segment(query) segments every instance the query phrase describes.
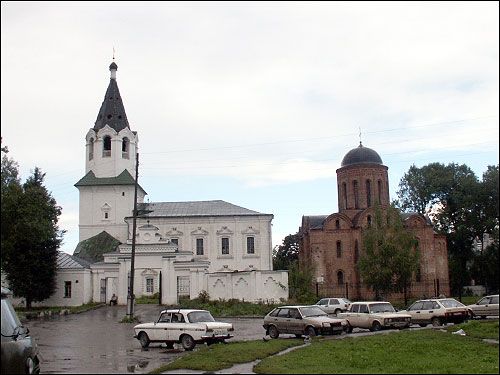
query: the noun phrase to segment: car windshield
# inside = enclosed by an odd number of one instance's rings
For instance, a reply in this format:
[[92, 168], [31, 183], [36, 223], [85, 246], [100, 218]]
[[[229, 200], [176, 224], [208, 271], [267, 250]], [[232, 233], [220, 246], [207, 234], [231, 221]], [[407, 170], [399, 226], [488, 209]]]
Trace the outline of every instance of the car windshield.
[[215, 320], [210, 313], [211, 312], [205, 311], [196, 311], [192, 312], [187, 315], [189, 320], [189, 322], [193, 323], [204, 322], [214, 322]]
[[1, 332], [3, 336], [8, 336], [17, 335], [25, 331], [19, 320], [15, 311], [10, 301], [6, 298], [1, 298]]
[[328, 314], [326, 313], [318, 307], [312, 306], [308, 306], [310, 307], [302, 307], [298, 309], [301, 311], [302, 316], [306, 317], [319, 316], [327, 316]]
[[460, 307], [464, 307], [465, 305], [453, 299], [445, 299], [447, 300], [442, 300], [440, 301], [443, 306], [447, 308]]
[[395, 310], [393, 306], [389, 303], [378, 303], [374, 304], [371, 304], [370, 307], [370, 312], [373, 313], [391, 312], [395, 312]]

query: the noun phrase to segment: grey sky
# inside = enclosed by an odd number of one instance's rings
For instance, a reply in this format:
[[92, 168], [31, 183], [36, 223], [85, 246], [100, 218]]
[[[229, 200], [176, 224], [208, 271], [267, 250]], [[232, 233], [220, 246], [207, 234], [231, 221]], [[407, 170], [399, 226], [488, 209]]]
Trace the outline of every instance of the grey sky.
[[498, 103], [499, 39], [498, 2], [140, 2], [2, 2], [2, 138], [12, 157], [20, 163], [23, 180], [35, 165], [47, 173], [45, 182], [64, 211], [60, 226], [68, 231], [63, 249], [72, 254], [78, 238], [78, 191], [73, 185], [84, 173], [84, 135], [93, 124], [107, 88], [113, 46], [118, 66], [117, 80], [131, 127], [140, 134], [141, 182], [151, 201], [172, 201], [221, 199], [257, 211], [274, 214], [273, 242], [278, 245], [285, 235], [298, 231], [302, 215], [331, 213], [337, 211], [336, 172], [344, 155], [359, 144], [360, 127], [364, 146], [375, 149], [389, 168], [392, 199], [402, 176], [414, 162], [418, 167], [433, 162], [468, 164], [480, 178], [487, 165], [498, 164]]

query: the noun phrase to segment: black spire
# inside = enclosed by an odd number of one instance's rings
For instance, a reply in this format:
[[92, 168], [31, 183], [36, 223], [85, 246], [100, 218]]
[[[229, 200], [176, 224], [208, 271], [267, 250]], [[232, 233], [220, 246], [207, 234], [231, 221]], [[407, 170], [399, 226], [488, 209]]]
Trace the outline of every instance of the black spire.
[[129, 125], [125, 111], [116, 80], [116, 72], [118, 68], [115, 62], [112, 62], [109, 68], [111, 72], [110, 82], [106, 92], [105, 97], [98, 114], [95, 124], [94, 129], [96, 132], [106, 125], [108, 125], [116, 131], [118, 132], [125, 128], [129, 127]]

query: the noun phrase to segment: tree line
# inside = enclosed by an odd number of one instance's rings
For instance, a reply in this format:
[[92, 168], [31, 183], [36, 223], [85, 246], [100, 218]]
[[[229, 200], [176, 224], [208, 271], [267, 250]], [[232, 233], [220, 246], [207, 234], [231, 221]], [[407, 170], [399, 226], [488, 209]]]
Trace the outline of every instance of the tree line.
[[61, 209], [44, 185], [45, 174], [36, 166], [25, 182], [21, 183], [18, 163], [7, 156], [8, 150], [7, 146], [2, 146], [1, 175], [1, 263], [2, 275], [6, 278], [9, 287], [15, 295], [25, 299], [27, 308], [31, 308], [32, 302], [42, 301], [50, 297], [56, 290], [57, 255], [65, 231], [58, 229], [58, 221], [61, 214]]

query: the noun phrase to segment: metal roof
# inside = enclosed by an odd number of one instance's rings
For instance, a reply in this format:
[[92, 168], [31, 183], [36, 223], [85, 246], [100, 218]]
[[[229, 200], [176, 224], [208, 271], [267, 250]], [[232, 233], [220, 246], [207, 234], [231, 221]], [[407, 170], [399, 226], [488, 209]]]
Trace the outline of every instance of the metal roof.
[[138, 210], [150, 212], [142, 215], [144, 217], [176, 217], [199, 216], [245, 216], [272, 215], [262, 213], [244, 208], [221, 200], [213, 200], [211, 201], [199, 201], [177, 202], [161, 202], [143, 203], [138, 205]]
[[89, 268], [90, 263], [84, 260], [66, 253], [59, 251], [57, 257], [57, 265], [58, 269], [80, 269]]
[[360, 141], [360, 145], [356, 148], [349, 151], [344, 157], [341, 163], [342, 167], [355, 164], [378, 164], [382, 165], [383, 163], [381, 158], [377, 152], [370, 148], [363, 146]]
[[[104, 186], [127, 185], [135, 185], [135, 180], [128, 171], [126, 168], [121, 174], [115, 177], [96, 177], [93, 171], [91, 170], [82, 178], [74, 185], [75, 187], [84, 186]], [[138, 187], [145, 193], [146, 193], [139, 183]]]
[[[117, 79], [111, 78], [104, 99], [102, 103], [95, 123], [94, 130], [97, 131], [107, 125], [114, 129], [117, 133], [118, 132], [125, 128], [129, 128], [129, 124], [127, 118], [116, 80]], [[114, 62], [110, 65], [110, 69], [117, 70], [117, 66]]]

